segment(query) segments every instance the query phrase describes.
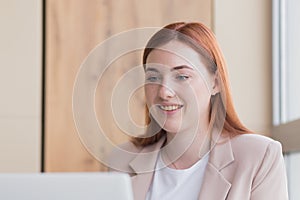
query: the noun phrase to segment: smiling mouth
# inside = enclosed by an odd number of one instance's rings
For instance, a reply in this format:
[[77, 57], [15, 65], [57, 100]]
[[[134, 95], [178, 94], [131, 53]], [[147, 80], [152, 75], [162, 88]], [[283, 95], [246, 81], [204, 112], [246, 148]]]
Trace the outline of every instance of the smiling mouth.
[[183, 105], [160, 105], [158, 106], [161, 110], [168, 111], [172, 111], [177, 110], [183, 107]]

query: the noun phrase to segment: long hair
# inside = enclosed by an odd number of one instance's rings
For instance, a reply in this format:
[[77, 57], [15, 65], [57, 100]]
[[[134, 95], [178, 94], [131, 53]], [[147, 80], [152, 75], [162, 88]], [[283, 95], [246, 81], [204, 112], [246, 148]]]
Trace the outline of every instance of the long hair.
[[[211, 73], [217, 73], [221, 88], [219, 93], [211, 97], [209, 118], [210, 116], [210, 125], [216, 126], [223, 132], [228, 134], [232, 137], [239, 134], [250, 133], [251, 131], [244, 126], [239, 119], [234, 107], [230, 90], [230, 86], [228, 78], [225, 60], [214, 35], [211, 30], [201, 23], [191, 23], [179, 22], [177, 23], [173, 23], [166, 26], [153, 35], [145, 47], [143, 54], [143, 65], [147, 64], [147, 59], [150, 53], [155, 49], [173, 40], [176, 40], [187, 44], [210, 62], [208, 69]], [[155, 135], [148, 137], [141, 137], [143, 138], [135, 137], [131, 139], [133, 143], [140, 146], [145, 146], [156, 142], [166, 133], [163, 129]], [[146, 123], [149, 124], [152, 118], [146, 105]]]

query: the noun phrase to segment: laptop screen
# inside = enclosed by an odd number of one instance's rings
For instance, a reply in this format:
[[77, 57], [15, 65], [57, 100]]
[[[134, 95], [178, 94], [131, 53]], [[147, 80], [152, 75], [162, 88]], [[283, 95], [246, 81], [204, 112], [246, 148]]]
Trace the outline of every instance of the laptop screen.
[[130, 177], [126, 174], [119, 173], [97, 172], [99, 173], [92, 172], [90, 173], [33, 173], [25, 174], [21, 173], [11, 174], [0, 174], [0, 199], [11, 200], [70, 200], [112, 200], [133, 200], [133, 195]]

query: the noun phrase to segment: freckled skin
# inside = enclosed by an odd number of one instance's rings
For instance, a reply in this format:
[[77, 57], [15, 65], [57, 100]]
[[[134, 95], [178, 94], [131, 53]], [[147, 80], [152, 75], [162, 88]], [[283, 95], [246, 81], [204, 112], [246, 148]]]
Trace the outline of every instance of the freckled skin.
[[[161, 127], [168, 132], [175, 133], [188, 130], [197, 125], [205, 127], [208, 123], [209, 107], [210, 100], [212, 93], [212, 89], [215, 84], [214, 76], [208, 72], [207, 67], [201, 56], [193, 49], [187, 45], [177, 41], [172, 41], [152, 51], [147, 58], [146, 73], [146, 80], [145, 91], [147, 104], [151, 114]], [[177, 108], [175, 110], [169, 108]]]

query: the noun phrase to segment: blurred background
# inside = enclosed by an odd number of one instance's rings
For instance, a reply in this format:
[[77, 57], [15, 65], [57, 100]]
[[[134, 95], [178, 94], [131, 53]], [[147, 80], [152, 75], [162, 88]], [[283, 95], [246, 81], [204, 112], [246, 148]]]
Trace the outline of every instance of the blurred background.
[[[245, 125], [256, 132], [279, 140], [283, 145], [289, 182], [290, 199], [300, 199], [300, 193], [296, 189], [300, 183], [300, 153], [296, 153], [300, 150], [300, 103], [299, 81], [300, 69], [300, 30], [298, 22], [300, 21], [300, 5], [298, 0], [229, 0], [225, 1], [213, 0], [148, 0], [88, 0], [0, 0], [0, 23], [1, 27], [0, 52], [0, 172], [52, 172], [85, 171], [105, 171], [105, 167], [90, 155], [81, 143], [76, 131], [72, 114], [72, 92], [76, 74], [81, 64], [91, 50], [101, 42], [113, 35], [133, 28], [152, 27], [160, 27], [176, 21], [200, 21], [212, 29], [216, 35], [227, 62], [233, 97], [238, 114]], [[120, 130], [114, 125], [107, 106], [96, 106], [99, 119], [114, 141], [121, 142], [126, 140], [126, 136], [119, 134]], [[105, 105], [107, 95], [111, 90], [111, 83], [117, 80], [123, 73], [124, 68], [115, 68], [114, 77], [110, 77], [97, 94], [99, 105]], [[140, 61], [136, 55], [127, 61], [134, 66]], [[144, 106], [138, 103], [132, 112], [137, 112]], [[122, 61], [114, 65], [125, 63]]]

